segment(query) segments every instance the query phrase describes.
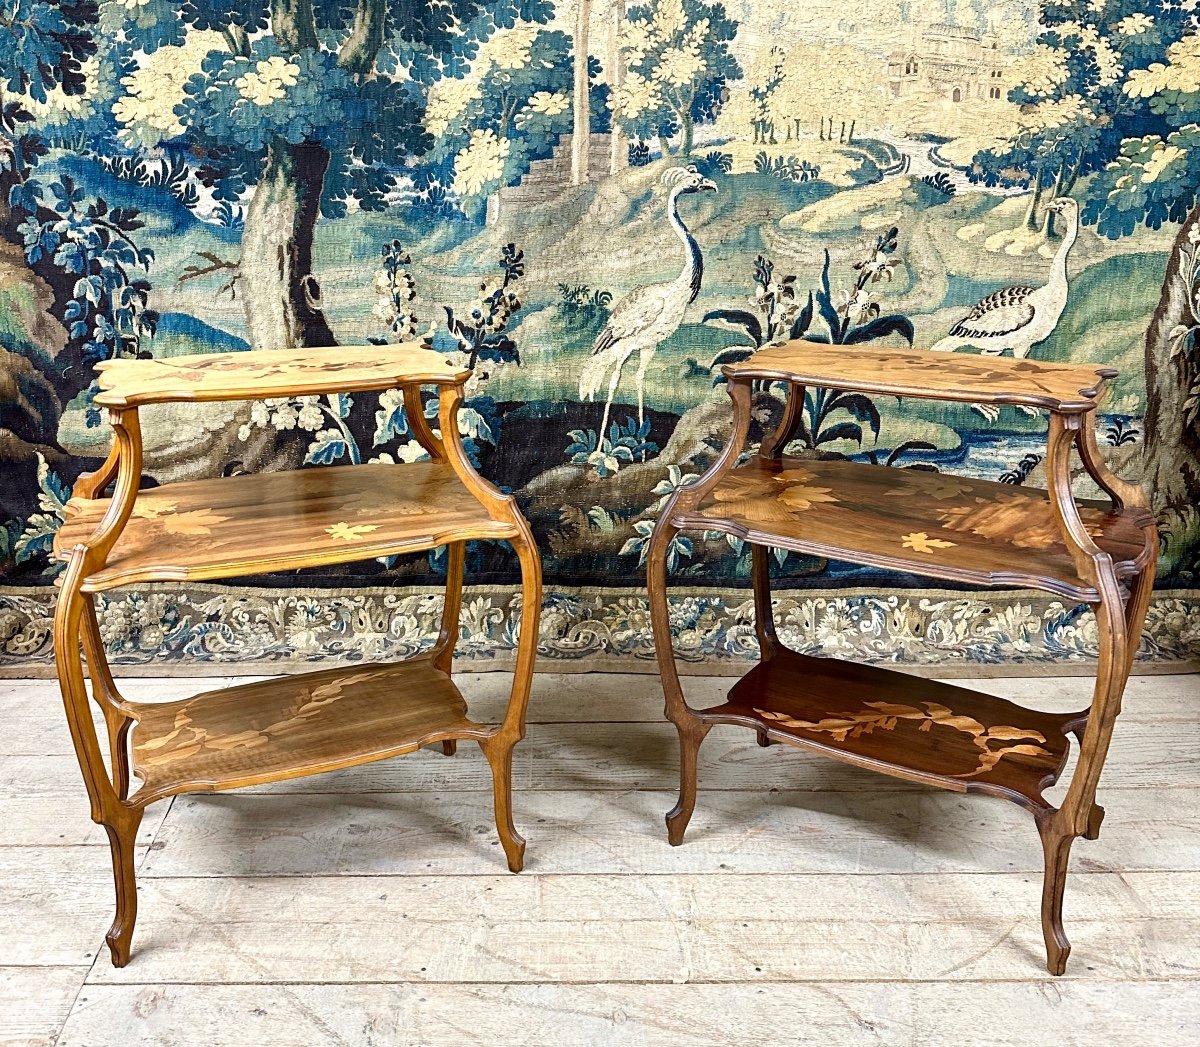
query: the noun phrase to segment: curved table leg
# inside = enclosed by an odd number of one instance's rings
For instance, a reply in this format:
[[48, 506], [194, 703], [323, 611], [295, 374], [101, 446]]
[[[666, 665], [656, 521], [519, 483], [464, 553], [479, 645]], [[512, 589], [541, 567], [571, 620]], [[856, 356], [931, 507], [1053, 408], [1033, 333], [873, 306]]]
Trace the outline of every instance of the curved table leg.
[[797, 384], [789, 384], [781, 420], [774, 431], [765, 437], [760, 447], [760, 457], [779, 460], [786, 447], [796, 436], [802, 427], [806, 390], [805, 386]]
[[665, 697], [665, 716], [676, 725], [680, 741], [680, 796], [675, 806], [665, 817], [671, 845], [681, 844], [696, 802], [698, 751], [711, 726], [698, 718], [688, 706], [682, 690], [674, 657], [667, 592], [667, 552], [678, 529], [671, 522], [675, 510], [691, 510], [736, 462], [738, 454], [744, 445], [750, 422], [750, 387], [748, 383], [730, 381], [728, 391], [735, 410], [730, 440], [704, 475], [693, 484], [677, 490], [660, 515], [651, 539], [646, 562], [649, 603], [656, 655]]
[[[122, 793], [128, 788], [128, 764], [114, 754], [114, 784], [105, 767], [91, 714], [81, 652], [88, 598], [81, 591], [81, 584], [92, 561], [89, 550], [81, 545], [74, 549], [64, 577], [54, 620], [54, 645], [57, 672], [70, 731], [89, 796], [92, 820], [104, 826], [110, 843], [116, 898], [115, 918], [106, 936], [114, 967], [122, 967], [128, 962], [137, 909], [136, 883], [134, 866], [136, 835], [143, 816], [142, 808], [125, 802]], [[123, 743], [125, 733], [122, 727], [116, 734]]]
[[1064, 974], [1071, 949], [1062, 923], [1062, 909], [1070, 850], [1074, 837], [1073, 833], [1062, 828], [1056, 814], [1037, 821], [1043, 846], [1045, 866], [1041, 910], [1044, 937], [1047, 954], [1047, 968], [1052, 975]]

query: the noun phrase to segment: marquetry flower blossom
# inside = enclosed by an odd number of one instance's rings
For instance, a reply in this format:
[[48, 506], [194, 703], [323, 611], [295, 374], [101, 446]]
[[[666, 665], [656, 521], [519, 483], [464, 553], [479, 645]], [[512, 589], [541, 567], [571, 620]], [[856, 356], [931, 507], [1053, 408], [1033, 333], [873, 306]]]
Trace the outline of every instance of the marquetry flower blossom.
[[202, 508], [181, 512], [177, 511], [177, 502], [165, 500], [156, 501], [144, 499], [135, 505], [133, 515], [138, 518], [157, 521], [167, 534], [179, 536], [197, 536], [210, 535], [213, 529], [230, 518], [216, 513], [211, 508]]
[[902, 537], [902, 547], [921, 553], [932, 553], [936, 550], [954, 547], [956, 543], [940, 539], [930, 538], [926, 532], [914, 532]]
[[300, 67], [279, 56], [273, 56], [257, 63], [256, 67], [244, 74], [234, 82], [242, 97], [255, 104], [264, 107], [286, 97], [287, 89], [299, 81]]
[[325, 528], [325, 532], [332, 538], [348, 541], [358, 540], [377, 529], [379, 525], [357, 524], [352, 525], [344, 521], [341, 521]]
[[807, 510], [819, 503], [836, 503], [840, 500], [832, 494], [831, 489], [827, 488], [804, 485], [796, 485], [788, 488], [780, 494], [778, 500], [792, 510], [797, 511]]

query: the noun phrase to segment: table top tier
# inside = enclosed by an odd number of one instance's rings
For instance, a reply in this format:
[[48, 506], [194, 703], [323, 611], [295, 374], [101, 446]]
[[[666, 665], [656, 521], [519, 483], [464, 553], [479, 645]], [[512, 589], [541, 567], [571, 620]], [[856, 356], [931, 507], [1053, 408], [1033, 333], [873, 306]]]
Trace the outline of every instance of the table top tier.
[[97, 363], [99, 390], [94, 402], [101, 407], [124, 409], [155, 403], [247, 400], [380, 390], [415, 384], [455, 385], [465, 382], [470, 372], [450, 362], [420, 341], [399, 344], [265, 350], [187, 355], [168, 359], [118, 359]]
[[978, 403], [1023, 405], [1063, 414], [1078, 414], [1094, 410], [1104, 382], [1116, 376], [1117, 370], [1092, 364], [1067, 364], [963, 353], [937, 353], [927, 350], [870, 349], [859, 346], [833, 346], [801, 339], [766, 347], [743, 362], [723, 367], [723, 373], [731, 380], [782, 380], [804, 385], [918, 398]]

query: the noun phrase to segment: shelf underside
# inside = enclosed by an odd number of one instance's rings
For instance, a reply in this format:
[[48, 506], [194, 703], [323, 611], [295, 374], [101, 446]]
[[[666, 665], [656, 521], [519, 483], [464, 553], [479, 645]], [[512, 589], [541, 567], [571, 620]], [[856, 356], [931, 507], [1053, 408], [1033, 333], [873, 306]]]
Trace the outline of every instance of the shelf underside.
[[214, 791], [286, 779], [352, 766], [405, 753], [446, 737], [481, 737], [491, 730], [468, 719], [466, 703], [450, 678], [424, 657], [398, 663], [336, 668], [310, 674], [287, 676], [200, 694], [188, 699], [163, 703], [127, 703], [138, 720], [132, 732], [133, 771], [143, 782], [141, 795], [147, 800], [182, 791]]
[[981, 791], [1003, 796], [1034, 810], [1048, 807], [1039, 794], [1060, 776], [1070, 748], [1065, 728], [1083, 723], [1081, 713], [1055, 714], [1033, 711], [994, 696], [877, 667], [806, 656], [782, 648], [775, 657], [756, 666], [731, 689], [725, 704], [699, 712], [704, 720], [766, 729], [773, 738], [877, 771], [957, 791]]
[[[751, 541], [843, 561], [986, 586], [1032, 586], [1084, 601], [1096, 601], [1096, 590], [1080, 579], [1064, 543], [1045, 490], [936, 473], [835, 460], [785, 458], [777, 462], [755, 458], [726, 475], [693, 512], [676, 514], [676, 525], [731, 533]], [[1130, 576], [1147, 561], [1151, 551], [1141, 527], [1153, 521], [1145, 510], [1129, 509], [1119, 513], [1082, 505], [1081, 520], [1099, 547], [1112, 555], [1120, 576]]]
[[[130, 520], [110, 553], [106, 567], [85, 579], [83, 591], [95, 592], [134, 582], [207, 580], [335, 564], [426, 549], [459, 538], [510, 538], [517, 532], [510, 524], [493, 521], [446, 464], [431, 461], [400, 465], [384, 464], [328, 467], [175, 483], [139, 493]], [[55, 556], [65, 561], [75, 543], [86, 543], [109, 506], [108, 499], [70, 501], [67, 519], [55, 539]]]

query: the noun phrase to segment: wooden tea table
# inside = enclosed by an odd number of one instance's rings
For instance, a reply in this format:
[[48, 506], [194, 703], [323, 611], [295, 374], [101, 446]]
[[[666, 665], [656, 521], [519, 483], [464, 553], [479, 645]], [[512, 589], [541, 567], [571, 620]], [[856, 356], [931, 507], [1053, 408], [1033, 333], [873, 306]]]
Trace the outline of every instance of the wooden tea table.
[[[116, 437], [102, 468], [78, 480], [53, 552], [66, 563], [53, 627], [57, 669], [70, 730], [91, 803], [91, 815], [109, 834], [116, 887], [116, 918], [106, 937], [115, 967], [126, 964], [137, 912], [133, 843], [146, 805], [184, 792], [225, 790], [341, 769], [414, 751], [435, 742], [450, 756], [458, 739], [476, 740], [492, 767], [496, 824], [510, 870], [521, 870], [525, 844], [511, 820], [512, 747], [523, 737], [541, 604], [540, 563], [532, 535], [512, 496], [503, 496], [473, 470], [461, 443], [456, 418], [468, 374], [420, 344], [209, 354], [162, 360], [118, 360], [100, 364], [98, 406], [106, 409]], [[121, 696], [108, 667], [94, 606], [94, 595], [124, 585], [221, 579], [417, 552], [448, 545], [447, 587], [440, 634], [429, 653], [401, 662], [335, 668], [223, 689], [168, 703], [132, 703]], [[143, 458], [138, 408], [166, 402], [238, 401], [402, 388], [409, 424], [431, 460], [408, 464], [352, 465], [174, 483], [139, 492]], [[461, 609], [465, 542], [475, 539], [503, 539], [517, 552], [523, 584], [521, 629], [512, 689], [505, 717], [498, 726], [475, 722], [450, 674]], [[91, 719], [82, 650], [94, 700], [103, 712], [111, 761], [107, 768]], [[425, 419], [420, 387], [437, 387], [440, 434]]]
[[[1158, 545], [1154, 518], [1142, 491], [1109, 472], [1096, 445], [1095, 410], [1101, 387], [1117, 373], [1107, 368], [971, 355], [838, 347], [798, 341], [765, 348], [745, 362], [723, 368], [735, 412], [731, 440], [703, 478], [677, 491], [660, 514], [647, 557], [652, 621], [668, 716], [678, 729], [681, 749], [681, 798], [666, 818], [670, 843], [680, 845], [696, 802], [697, 751], [714, 724], [731, 724], [754, 730], [761, 744], [781, 742], [894, 776], [959, 792], [982, 792], [1012, 800], [1034, 814], [1046, 857], [1041, 915], [1050, 972], [1063, 974], [1070, 949], [1061, 920], [1069, 850], [1075, 837], [1097, 838], [1104, 812], [1095, 802], [1096, 789], [1150, 599]], [[877, 667], [803, 655], [783, 647], [774, 631], [767, 554], [770, 547], [984, 587], [1036, 587], [1091, 606], [1099, 629], [1099, 663], [1091, 707], [1067, 714], [1035, 712], [994, 696]], [[838, 459], [792, 458], [782, 453], [804, 424], [804, 390], [820, 388], [994, 405], [1014, 405], [1049, 411], [1046, 490]], [[692, 709], [684, 698], [674, 660], [667, 602], [667, 554], [674, 535], [681, 530], [722, 532], [752, 543], [752, 573], [760, 662], [714, 708]], [[738, 464], [750, 425], [752, 385], [785, 382], [788, 392], [782, 422], [745, 464]], [[1072, 450], [1109, 500], [1105, 505], [1076, 501], [1069, 482]], [[1061, 776], [1073, 736], [1079, 747], [1078, 761], [1062, 806], [1057, 809], [1041, 795]]]

